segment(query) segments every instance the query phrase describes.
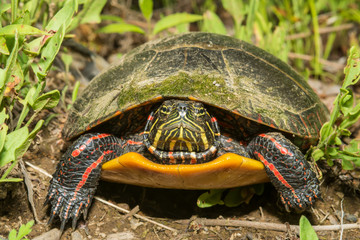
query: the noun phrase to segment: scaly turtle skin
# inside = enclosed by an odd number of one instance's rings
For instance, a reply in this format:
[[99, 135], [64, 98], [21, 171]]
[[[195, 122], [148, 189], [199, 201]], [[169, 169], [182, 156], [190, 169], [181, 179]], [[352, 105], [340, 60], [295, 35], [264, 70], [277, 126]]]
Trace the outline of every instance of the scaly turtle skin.
[[269, 54], [249, 44], [222, 35], [199, 33], [190, 33], [145, 44], [124, 56], [121, 63], [96, 77], [73, 106], [63, 132], [65, 139], [73, 138], [85, 132], [67, 151], [61, 159], [50, 185], [47, 201], [52, 205], [50, 222], [57, 215], [62, 221], [61, 230], [71, 217], [74, 227], [82, 212], [85, 216], [90, 205], [102, 170], [104, 179], [152, 187], [195, 189], [226, 188], [262, 182], [271, 181], [279, 192], [280, 198], [287, 208], [303, 210], [310, 206], [320, 194], [318, 180], [298, 147], [305, 149], [317, 140], [319, 129], [328, 116], [327, 110], [304, 80], [285, 64]]

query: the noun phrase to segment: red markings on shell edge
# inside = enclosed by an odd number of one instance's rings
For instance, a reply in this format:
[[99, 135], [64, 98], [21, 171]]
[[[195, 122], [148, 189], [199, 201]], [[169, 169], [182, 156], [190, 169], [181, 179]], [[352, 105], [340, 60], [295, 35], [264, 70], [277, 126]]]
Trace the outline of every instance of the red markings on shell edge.
[[264, 134], [260, 134], [259, 136], [263, 137], [268, 139], [274, 143], [276, 148], [279, 149], [282, 154], [285, 155], [293, 156], [294, 155], [290, 152], [288, 150], [286, 147], [284, 147], [272, 137], [268, 135]]
[[[290, 189], [293, 194], [294, 197], [298, 203], [300, 203], [300, 199], [299, 198], [296, 194], [294, 189], [284, 178], [281, 174], [272, 163], [269, 163], [261, 154], [256, 151], [253, 153], [256, 154], [264, 165], [268, 167], [268, 168], [280, 182], [282, 184], [289, 189]], [[300, 207], [303, 205], [299, 204]]]

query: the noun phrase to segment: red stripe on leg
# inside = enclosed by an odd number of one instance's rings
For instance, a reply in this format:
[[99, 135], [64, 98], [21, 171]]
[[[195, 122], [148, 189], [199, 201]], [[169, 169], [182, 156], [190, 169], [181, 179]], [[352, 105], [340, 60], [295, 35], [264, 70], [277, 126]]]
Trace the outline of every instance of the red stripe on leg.
[[288, 151], [288, 149], [284, 147], [272, 137], [268, 135], [264, 134], [260, 134], [259, 136], [266, 138], [273, 142], [276, 148], [284, 155], [294, 156], [293, 155], [292, 153]]
[[[278, 180], [279, 182], [289, 189], [290, 189], [293, 194], [294, 197], [298, 203], [300, 203], [300, 199], [299, 198], [296, 194], [294, 189], [284, 178], [281, 174], [272, 163], [269, 163], [261, 154], [256, 151], [253, 153], [256, 154], [264, 165], [268, 167], [268, 168], [274, 175]], [[301, 203], [299, 206], [301, 207]]]
[[68, 216], [68, 211], [70, 210], [71, 204], [72, 202], [76, 200], [77, 193], [78, 193], [80, 189], [84, 186], [88, 178], [92, 171], [100, 165], [105, 155], [109, 154], [113, 152], [113, 151], [108, 150], [110, 151], [106, 151], [94, 162], [86, 169], [82, 176], [82, 179], [78, 184], [74, 192], [73, 198], [69, 201], [68, 206], [66, 210], [66, 213], [64, 217], [66, 219]]

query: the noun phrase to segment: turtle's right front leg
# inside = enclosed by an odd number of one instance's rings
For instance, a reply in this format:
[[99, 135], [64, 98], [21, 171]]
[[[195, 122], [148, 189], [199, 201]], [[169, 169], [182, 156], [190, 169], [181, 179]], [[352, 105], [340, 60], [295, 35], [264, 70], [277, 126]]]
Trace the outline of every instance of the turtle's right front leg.
[[53, 175], [46, 200], [45, 204], [51, 203], [51, 214], [49, 224], [57, 214], [62, 222], [60, 230], [63, 231], [65, 224], [72, 217], [72, 227], [75, 228], [77, 221], [82, 213], [86, 219], [87, 212], [96, 190], [101, 171], [102, 164], [121, 155], [133, 150], [128, 143], [134, 141], [129, 141], [118, 138], [110, 134], [89, 133], [82, 136], [69, 147], [58, 163], [56, 171]]

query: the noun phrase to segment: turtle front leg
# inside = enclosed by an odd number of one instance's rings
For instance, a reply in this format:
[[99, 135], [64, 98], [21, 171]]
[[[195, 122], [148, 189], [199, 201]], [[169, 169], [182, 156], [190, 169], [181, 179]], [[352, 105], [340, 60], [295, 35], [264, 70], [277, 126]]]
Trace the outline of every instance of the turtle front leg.
[[[72, 227], [76, 228], [76, 223], [82, 213], [86, 219], [88, 209], [91, 203], [96, 190], [101, 171], [102, 164], [127, 152], [134, 150], [139, 147], [132, 147], [134, 141], [121, 139], [109, 134], [90, 133], [82, 136], [69, 147], [58, 163], [56, 171], [53, 175], [50, 185], [48, 194], [46, 198], [45, 204], [51, 203], [51, 213], [49, 225], [55, 216], [59, 216], [62, 223], [60, 230], [63, 231], [65, 224], [72, 217]], [[138, 145], [142, 145], [140, 142]]]
[[306, 161], [304, 156], [298, 148], [281, 134], [279, 133], [268, 133], [258, 135], [251, 141], [247, 147], [248, 152], [256, 159], [261, 161], [265, 166], [266, 171], [272, 183], [280, 194], [280, 197], [287, 211], [291, 208], [302, 211], [313, 204], [316, 198], [320, 198], [319, 182], [315, 174], [312, 170], [309, 163]]

